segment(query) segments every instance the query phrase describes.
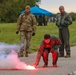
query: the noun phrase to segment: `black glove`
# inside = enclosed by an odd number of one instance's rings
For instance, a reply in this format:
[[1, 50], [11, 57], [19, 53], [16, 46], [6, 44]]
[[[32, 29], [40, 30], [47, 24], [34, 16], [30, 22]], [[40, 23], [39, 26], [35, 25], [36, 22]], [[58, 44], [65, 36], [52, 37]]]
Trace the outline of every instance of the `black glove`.
[[35, 33], [32, 33], [32, 36], [35, 36]]
[[16, 31], [16, 34], [20, 33], [18, 32], [20, 31]]

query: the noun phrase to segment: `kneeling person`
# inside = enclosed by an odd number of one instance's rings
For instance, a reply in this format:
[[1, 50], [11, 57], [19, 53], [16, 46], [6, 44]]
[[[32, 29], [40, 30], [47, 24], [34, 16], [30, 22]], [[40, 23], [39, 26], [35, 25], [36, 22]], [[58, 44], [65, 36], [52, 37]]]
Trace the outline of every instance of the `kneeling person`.
[[52, 55], [52, 61], [53, 67], [57, 67], [58, 53], [58, 48], [60, 47], [61, 43], [60, 39], [57, 37], [53, 35], [51, 37], [49, 34], [45, 34], [44, 37], [43, 41], [42, 41], [39, 49], [37, 54], [36, 61], [34, 65], [34, 67], [38, 67], [36, 66], [40, 63], [39, 62], [42, 55], [44, 63], [43, 67], [47, 67], [48, 65], [48, 56], [51, 51]]

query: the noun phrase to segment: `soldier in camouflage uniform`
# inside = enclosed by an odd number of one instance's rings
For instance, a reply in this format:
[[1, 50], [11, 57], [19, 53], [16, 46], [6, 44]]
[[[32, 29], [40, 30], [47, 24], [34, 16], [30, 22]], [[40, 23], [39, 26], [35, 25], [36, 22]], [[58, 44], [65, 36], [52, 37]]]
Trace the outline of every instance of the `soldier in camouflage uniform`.
[[[20, 56], [23, 57], [23, 51], [26, 51], [25, 56], [28, 57], [28, 53], [30, 48], [30, 45], [31, 37], [35, 35], [37, 22], [36, 23], [36, 19], [34, 15], [30, 13], [30, 7], [28, 4], [25, 8], [25, 12], [19, 16], [18, 21], [16, 34], [18, 34], [20, 31]], [[25, 44], [26, 44], [26, 45], [25, 46]]]
[[64, 57], [64, 49], [65, 47], [66, 52], [66, 56], [65, 57], [70, 57], [70, 49], [69, 38], [70, 34], [69, 36], [69, 31], [68, 27], [71, 23], [72, 25], [72, 19], [70, 15], [69, 17], [69, 14], [65, 12], [64, 7], [65, 6], [60, 6], [59, 8], [60, 14], [58, 15], [56, 24], [59, 29], [59, 36], [62, 43], [62, 44], [59, 50], [59, 55], [60, 57]]
[[49, 36], [51, 35], [48, 34], [46, 34], [45, 33], [44, 38], [41, 43], [40, 47], [37, 54], [36, 61], [34, 65], [34, 67], [38, 67], [36, 66], [40, 63], [39, 62], [42, 55], [44, 63], [43, 67], [47, 67], [48, 65], [48, 56], [51, 51], [52, 55], [52, 61], [53, 67], [57, 67], [58, 53], [58, 48], [60, 47], [61, 43], [60, 39], [54, 35]]

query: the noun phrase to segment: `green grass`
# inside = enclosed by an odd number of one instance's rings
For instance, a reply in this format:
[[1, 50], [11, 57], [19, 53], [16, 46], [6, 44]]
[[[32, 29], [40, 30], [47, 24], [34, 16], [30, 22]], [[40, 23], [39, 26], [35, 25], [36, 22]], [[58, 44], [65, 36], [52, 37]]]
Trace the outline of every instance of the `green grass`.
[[[8, 44], [19, 44], [20, 42], [20, 35], [18, 34], [17, 36], [16, 32], [15, 34], [16, 30], [17, 23], [1, 23], [0, 26], [0, 42], [4, 42]], [[55, 24], [56, 23], [48, 23], [48, 26], [37, 26], [36, 35], [32, 37], [31, 44], [31, 48], [30, 52], [37, 51], [37, 49], [38, 49], [42, 39], [43, 39], [43, 37], [45, 33], [54, 34], [58, 36], [58, 29]], [[69, 26], [70, 34], [70, 42], [71, 46], [76, 46], [76, 22], [73, 22], [73, 24]]]

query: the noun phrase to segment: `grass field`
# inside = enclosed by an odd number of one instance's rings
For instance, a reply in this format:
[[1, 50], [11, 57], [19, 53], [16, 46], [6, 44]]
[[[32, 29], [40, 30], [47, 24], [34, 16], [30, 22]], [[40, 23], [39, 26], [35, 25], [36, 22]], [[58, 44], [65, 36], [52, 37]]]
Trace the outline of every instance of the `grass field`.
[[[18, 33], [18, 35], [14, 32], [16, 32], [16, 28], [17, 24], [15, 23], [1, 23], [0, 26], [0, 42], [4, 42], [8, 44], [19, 44], [20, 42], [20, 36]], [[39, 47], [40, 43], [43, 38], [43, 36], [45, 33], [54, 34], [58, 36], [58, 29], [55, 24], [56, 23], [48, 23], [48, 26], [37, 26], [37, 28], [36, 35], [32, 37], [31, 44], [31, 48], [30, 52], [37, 51], [37, 50]], [[73, 24], [69, 26], [70, 34], [70, 42], [71, 46], [76, 46], [76, 22], [73, 22]]]

